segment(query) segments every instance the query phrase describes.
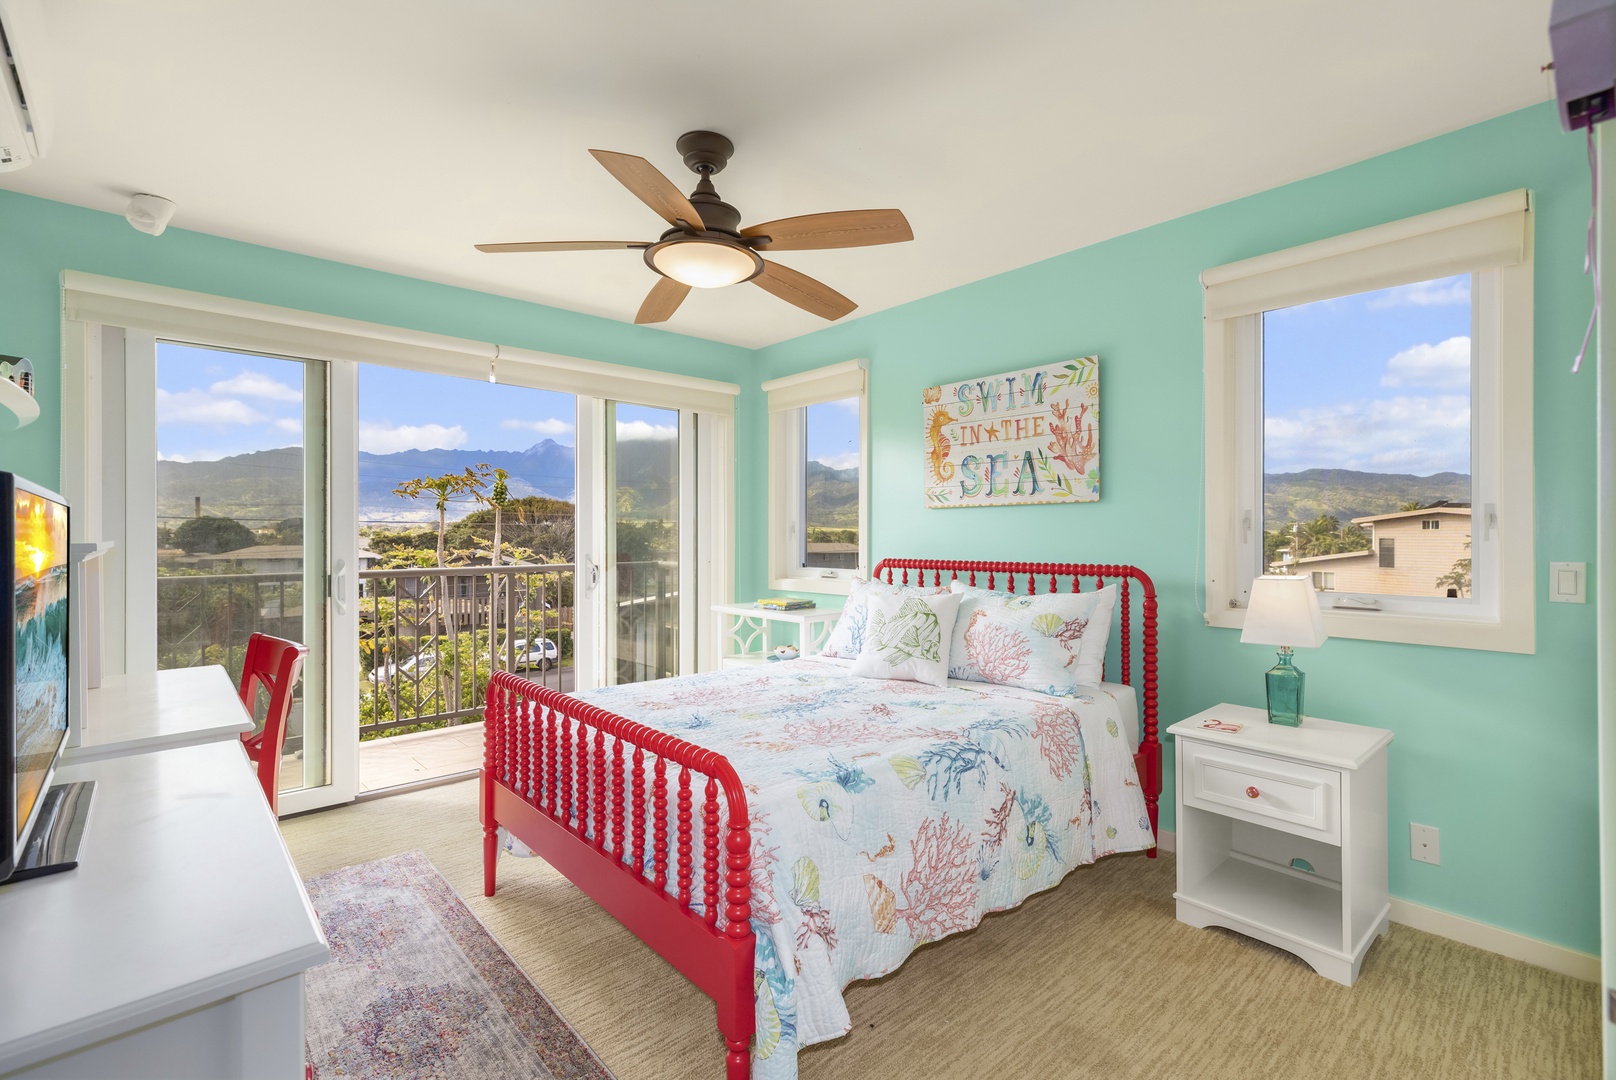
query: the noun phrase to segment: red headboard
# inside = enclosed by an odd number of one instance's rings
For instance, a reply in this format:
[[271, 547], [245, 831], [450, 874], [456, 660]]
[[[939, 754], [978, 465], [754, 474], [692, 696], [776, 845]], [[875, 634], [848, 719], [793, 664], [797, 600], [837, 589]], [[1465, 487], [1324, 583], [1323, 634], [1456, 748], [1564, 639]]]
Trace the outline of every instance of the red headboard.
[[[899, 558], [882, 560], [875, 568], [873, 577], [889, 583], [941, 585], [943, 573], [977, 587], [1027, 594], [1062, 592], [1060, 579], [1069, 579], [1066, 591], [1083, 592], [1083, 578], [1091, 579], [1096, 589], [1113, 582], [1119, 584], [1118, 623], [1119, 681], [1140, 690], [1142, 706], [1142, 733], [1136, 765], [1144, 791], [1152, 830], [1156, 829], [1162, 777], [1160, 744], [1158, 736], [1157, 619], [1156, 591], [1150, 577], [1136, 567], [1126, 565], [937, 560]], [[1136, 685], [1132, 677], [1132, 609], [1130, 598], [1136, 583], [1142, 624], [1141, 679]]]

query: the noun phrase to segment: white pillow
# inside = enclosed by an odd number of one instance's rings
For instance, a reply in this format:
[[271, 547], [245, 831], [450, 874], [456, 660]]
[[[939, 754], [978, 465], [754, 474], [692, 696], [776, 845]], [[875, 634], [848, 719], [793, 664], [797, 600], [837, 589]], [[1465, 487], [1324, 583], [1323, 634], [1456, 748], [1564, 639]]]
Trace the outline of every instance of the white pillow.
[[950, 676], [957, 679], [1017, 686], [1069, 697], [1080, 686], [1098, 686], [1103, 680], [1103, 667], [1118, 590], [1115, 584], [1088, 593], [1007, 594], [968, 586], [956, 581], [952, 589], [965, 598], [957, 617], [951, 647]]
[[819, 653], [823, 656], [853, 660], [858, 658], [863, 649], [868, 610], [867, 603], [871, 595], [923, 595], [946, 594], [949, 590], [947, 586], [921, 587], [864, 580], [854, 580], [847, 601], [830, 636]]
[[872, 595], [868, 602], [868, 621], [863, 649], [851, 668], [851, 674], [870, 678], [912, 680], [938, 687], [947, 686], [950, 645], [956, 618], [963, 598], [956, 594], [944, 593], [929, 595]]

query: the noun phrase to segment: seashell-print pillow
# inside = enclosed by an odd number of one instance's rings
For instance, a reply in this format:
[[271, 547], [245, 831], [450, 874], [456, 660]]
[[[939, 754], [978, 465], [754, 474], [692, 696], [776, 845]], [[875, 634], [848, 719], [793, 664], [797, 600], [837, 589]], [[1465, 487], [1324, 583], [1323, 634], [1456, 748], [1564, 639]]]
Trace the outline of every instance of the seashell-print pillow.
[[956, 619], [950, 654], [950, 678], [1016, 686], [1062, 696], [1072, 696], [1080, 686], [1098, 686], [1103, 679], [1103, 666], [1118, 590], [1115, 584], [1088, 593], [1008, 594], [968, 586], [956, 581], [952, 589], [965, 598]]
[[869, 598], [864, 648], [850, 670], [853, 675], [873, 678], [917, 681], [941, 688], [946, 687], [949, 674], [949, 652], [955, 622], [963, 597], [952, 593], [928, 595], [874, 595]]
[[830, 636], [819, 655], [852, 660], [856, 660], [863, 649], [869, 597], [873, 595], [924, 595], [947, 594], [949, 590], [948, 586], [922, 587], [885, 583], [877, 581], [855, 580], [852, 585], [847, 601]]

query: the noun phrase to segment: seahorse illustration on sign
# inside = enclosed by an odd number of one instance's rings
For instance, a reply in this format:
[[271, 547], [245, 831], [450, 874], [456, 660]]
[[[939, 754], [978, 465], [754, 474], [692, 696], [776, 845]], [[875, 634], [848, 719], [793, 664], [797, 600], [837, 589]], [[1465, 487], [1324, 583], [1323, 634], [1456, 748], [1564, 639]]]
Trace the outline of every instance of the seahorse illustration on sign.
[[947, 409], [938, 409], [932, 413], [928, 430], [928, 458], [933, 474], [939, 482], [946, 482], [955, 476], [955, 465], [948, 460], [952, 443], [942, 431], [952, 419]]

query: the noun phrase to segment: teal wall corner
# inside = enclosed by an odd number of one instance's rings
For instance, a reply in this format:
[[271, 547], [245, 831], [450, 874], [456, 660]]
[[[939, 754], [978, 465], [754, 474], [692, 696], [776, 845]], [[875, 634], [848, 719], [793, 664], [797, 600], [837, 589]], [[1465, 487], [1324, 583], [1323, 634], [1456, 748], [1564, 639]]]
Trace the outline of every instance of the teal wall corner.
[[[1592, 373], [1569, 374], [1593, 296], [1581, 264], [1591, 191], [1582, 141], [1560, 133], [1552, 105], [1542, 105], [760, 350], [757, 379], [773, 378], [860, 356], [870, 360], [872, 555], [1134, 563], [1151, 574], [1161, 595], [1161, 725], [1221, 702], [1260, 706], [1271, 649], [1240, 645], [1237, 631], [1209, 628], [1202, 621], [1202, 334], [1200, 272], [1209, 267], [1523, 187], [1530, 189], [1535, 216], [1535, 367], [1536, 552], [1538, 560], [1594, 561], [1594, 401]], [[1546, 585], [1539, 589], [1535, 656], [1334, 639], [1304, 656], [1311, 713], [1391, 729], [1389, 815], [1392, 895], [1577, 950], [1599, 951], [1593, 609], [1546, 602]], [[921, 504], [921, 390], [940, 382], [1094, 353], [1101, 357], [1103, 476], [1098, 504], [931, 511]], [[1409, 856], [1410, 821], [1442, 829], [1442, 866], [1415, 863]], [[1168, 746], [1162, 822], [1172, 828], [1173, 748]], [[741, 595], [768, 591], [756, 560]], [[765, 458], [764, 427], [741, 455]], [[740, 500], [765, 505], [766, 482]]]

